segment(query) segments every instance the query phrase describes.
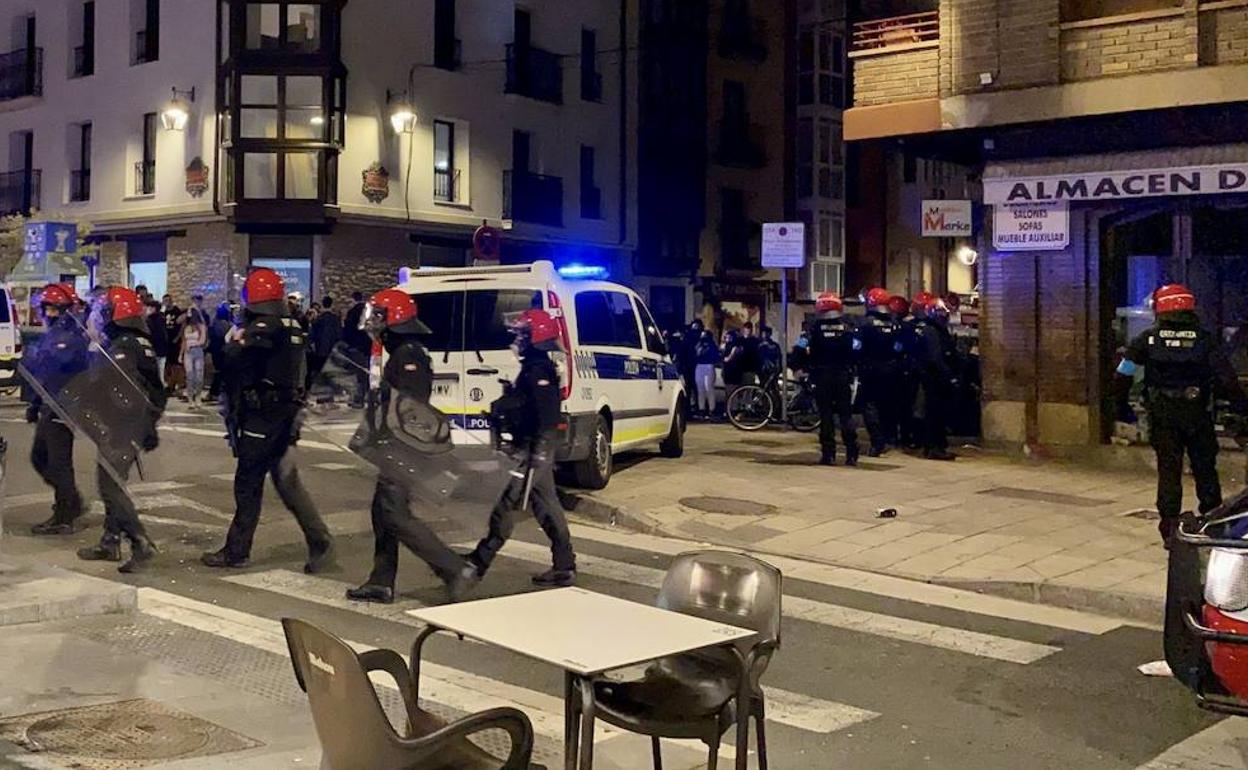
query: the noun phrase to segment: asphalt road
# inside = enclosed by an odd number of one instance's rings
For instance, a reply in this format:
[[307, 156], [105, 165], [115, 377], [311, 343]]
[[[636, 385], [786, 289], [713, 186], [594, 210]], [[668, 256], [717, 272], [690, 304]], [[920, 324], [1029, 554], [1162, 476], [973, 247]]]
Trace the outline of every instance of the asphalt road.
[[[774, 768], [957, 769], [1136, 768], [1216, 721], [1196, 709], [1176, 682], [1141, 677], [1134, 667], [1161, 655], [1158, 631], [1091, 615], [1040, 607], [846, 571], [812, 569], [786, 579], [783, 645], [764, 679], [772, 699], [767, 738]], [[142, 576], [120, 577], [110, 565], [78, 562], [72, 552], [99, 537], [98, 503], [89, 529], [71, 538], [32, 538], [28, 526], [46, 517], [51, 497], [26, 462], [31, 432], [17, 408], [0, 406], [0, 430], [10, 444], [1, 551], [145, 587], [140, 611], [184, 634], [216, 635], [232, 645], [265, 646], [248, 631], [288, 615], [302, 616], [354, 641], [406, 650], [415, 631], [401, 610], [443, 601], [436, 582], [424, 567], [405, 553], [400, 570], [401, 603], [388, 608], [352, 605], [340, 599], [342, 590], [366, 576], [373, 550], [367, 511], [373, 473], [335, 446], [350, 437], [352, 413], [339, 411], [315, 420], [299, 453], [303, 476], [338, 538], [339, 572], [313, 578], [299, 573], [304, 548], [297, 529], [270, 487], [250, 568], [222, 574], [199, 566], [198, 554], [220, 546], [232, 507], [230, 458], [215, 416], [185, 414], [175, 401], [162, 429], [162, 447], [147, 459], [144, 480], [134, 482], [135, 496], [161, 549], [155, 568]], [[450, 712], [470, 708], [478, 701], [518, 702], [537, 717], [540, 752], [550, 760], [563, 719], [551, 705], [561, 694], [560, 676], [549, 667], [476, 644], [438, 638], [426, 653], [458, 684], [441, 697]], [[580, 525], [573, 528], [582, 568], [580, 586], [641, 602], [652, 602], [660, 573], [686, 543]], [[528, 575], [543, 568], [549, 555], [532, 523], [523, 526], [475, 597], [530, 591]], [[485, 512], [442, 512], [431, 517], [450, 543], [470, 544], [484, 527]], [[82, 490], [94, 500], [91, 448], [79, 446], [75, 461]], [[674, 766], [694, 767], [699, 756], [691, 749], [673, 747]], [[267, 695], [257, 686], [253, 702], [263, 709]], [[270, 654], [272, 666], [286, 668], [279, 654]], [[628, 484], [627, 468], [612, 483]], [[252, 696], [245, 678], [238, 692]]]

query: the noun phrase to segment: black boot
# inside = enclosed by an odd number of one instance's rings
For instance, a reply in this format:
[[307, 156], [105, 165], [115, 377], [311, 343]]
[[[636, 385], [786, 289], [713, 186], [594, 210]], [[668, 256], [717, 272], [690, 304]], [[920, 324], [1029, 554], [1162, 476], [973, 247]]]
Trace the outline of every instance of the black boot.
[[329, 541], [322, 545], [310, 548], [309, 557], [304, 567], [304, 572], [310, 575], [324, 572], [336, 567], [333, 543]]
[[54, 506], [51, 517], [44, 521], [31, 526], [31, 535], [42, 536], [71, 535], [84, 528], [85, 524], [81, 521], [82, 515], [81, 504], [74, 510], [63, 511]]
[[118, 568], [119, 573], [132, 574], [144, 571], [150, 564], [156, 553], [156, 549], [154, 544], [147, 536], [131, 541], [131, 556], [129, 560]]
[[351, 600], [356, 601], [389, 604], [394, 602], [394, 592], [392, 587], [366, 583], [356, 588], [348, 589], [345, 596]]
[[937, 449], [929, 449], [924, 451], [923, 456], [925, 459], [941, 461], [955, 461], [957, 456], [947, 449], [941, 448]]
[[857, 446], [851, 446], [846, 447], [846, 454], [845, 465], [848, 467], [852, 467], [857, 466], [859, 458], [859, 451]]
[[245, 568], [249, 563], [248, 557], [236, 558], [231, 556], [224, 547], [218, 551], [205, 553], [201, 555], [201, 563], [212, 568], [234, 568], [232, 569]]
[[1161, 535], [1164, 548], [1169, 550], [1177, 532], [1180, 520], [1178, 517], [1170, 516], [1163, 516], [1160, 521], [1158, 526], [1159, 534]]
[[81, 548], [77, 552], [78, 558], [88, 561], [105, 561], [118, 562], [122, 560], [121, 549], [121, 541], [119, 536], [113, 534], [105, 533], [101, 538], [98, 544], [94, 546]]
[[821, 455], [820, 464], [826, 466], [831, 466], [835, 465], [837, 453], [835, 447], [828, 449], [823, 449]]
[[449, 602], [457, 603], [477, 587], [481, 579], [479, 575], [477, 566], [465, 559], [464, 566], [446, 582], [445, 586]]
[[562, 570], [552, 569], [532, 577], [533, 584], [540, 587], [566, 587], [571, 586], [575, 583], [576, 575], [576, 570]]

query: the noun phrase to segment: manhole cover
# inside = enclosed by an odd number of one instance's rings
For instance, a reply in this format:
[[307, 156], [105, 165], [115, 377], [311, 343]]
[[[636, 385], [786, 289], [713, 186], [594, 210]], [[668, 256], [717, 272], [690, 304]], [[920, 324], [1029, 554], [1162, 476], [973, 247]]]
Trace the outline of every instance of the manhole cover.
[[696, 496], [679, 499], [679, 503], [683, 506], [708, 513], [741, 516], [770, 516], [778, 513], [778, 509], [774, 506], [743, 499], [709, 496]]
[[217, 725], [170, 708], [156, 701], [138, 699], [13, 717], [0, 722], [0, 738], [16, 744], [66, 766], [82, 770], [127, 770], [176, 759], [210, 756], [253, 748], [261, 744]]
[[998, 487], [980, 491], [979, 494], [984, 495], [1024, 500], [1053, 503], [1054, 504], [1075, 507], [1096, 507], [1112, 503], [1112, 500], [1084, 497], [1074, 495], [1021, 488], [1005, 487]]

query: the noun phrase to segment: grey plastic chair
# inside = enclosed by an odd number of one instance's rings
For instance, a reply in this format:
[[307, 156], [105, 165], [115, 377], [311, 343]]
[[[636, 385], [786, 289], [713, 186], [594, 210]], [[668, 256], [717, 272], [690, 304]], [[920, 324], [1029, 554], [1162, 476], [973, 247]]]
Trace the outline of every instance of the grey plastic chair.
[[[345, 642], [313, 625], [293, 618], [282, 621], [298, 683], [308, 696], [316, 729], [324, 754], [323, 767], [340, 770], [545, 770], [530, 764], [534, 736], [530, 721], [524, 713], [510, 708], [498, 708], [472, 715], [448, 725], [418, 707], [407, 666], [396, 652], [380, 648], [357, 655]], [[381, 670], [396, 680], [407, 711], [407, 736], [398, 735], [385, 713], [367, 673]], [[510, 755], [505, 761], [488, 754], [469, 741], [468, 736], [490, 729], [505, 730], [511, 741]]]
[[721, 737], [737, 722], [741, 663], [743, 657], [750, 673], [747, 685], [749, 716], [755, 719], [760, 770], [767, 770], [764, 696], [759, 681], [780, 643], [782, 576], [778, 569], [750, 556], [731, 552], [705, 551], [678, 555], [666, 575], [656, 603], [659, 607], [757, 631], [757, 636], [737, 644], [737, 649], [713, 648], [661, 659], [650, 665], [641, 679], [625, 682], [602, 681], [595, 683], [595, 715], [620, 729], [651, 736], [654, 770], [662, 770], [660, 738], [699, 739], [709, 746], [708, 769], [716, 770]]

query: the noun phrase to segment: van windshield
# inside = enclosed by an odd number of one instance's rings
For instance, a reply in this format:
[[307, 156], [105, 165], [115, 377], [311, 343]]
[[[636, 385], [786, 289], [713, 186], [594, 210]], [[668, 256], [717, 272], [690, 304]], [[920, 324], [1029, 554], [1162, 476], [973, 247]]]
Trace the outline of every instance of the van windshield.
[[435, 292], [412, 295], [418, 304], [420, 318], [433, 332], [422, 339], [430, 352], [494, 351], [505, 350], [511, 345], [512, 338], [507, 325], [510, 319], [527, 309], [542, 307], [542, 293], [538, 291], [520, 289], [496, 290], [480, 290]]

